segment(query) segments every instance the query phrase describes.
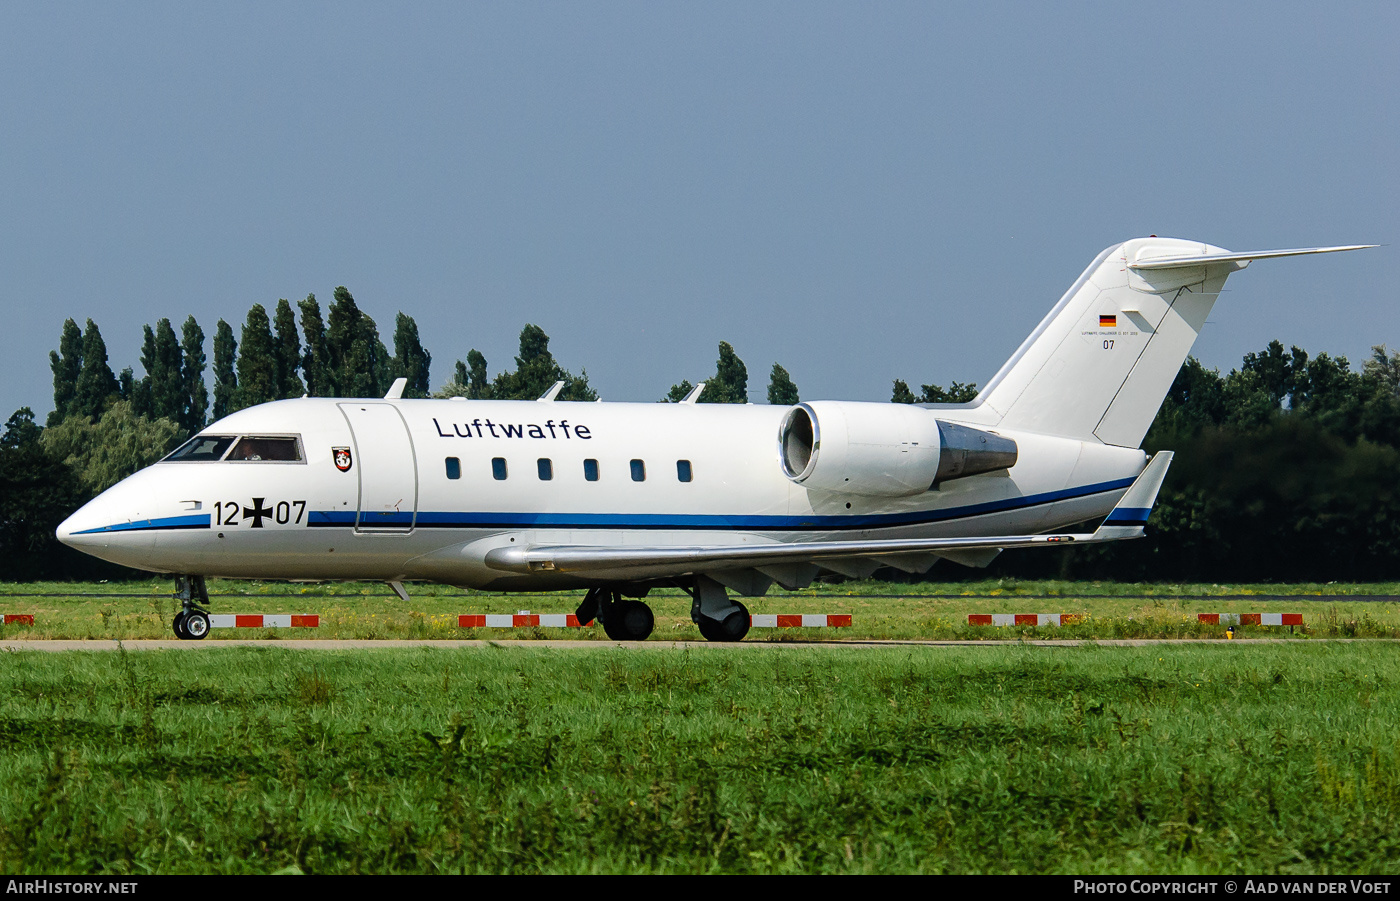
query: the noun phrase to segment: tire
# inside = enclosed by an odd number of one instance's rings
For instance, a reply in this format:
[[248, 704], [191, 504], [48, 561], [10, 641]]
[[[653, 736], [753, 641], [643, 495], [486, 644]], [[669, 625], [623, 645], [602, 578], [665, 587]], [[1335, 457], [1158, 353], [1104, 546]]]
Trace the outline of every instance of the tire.
[[617, 641], [644, 641], [654, 629], [654, 615], [649, 606], [638, 601], [622, 601], [614, 604], [603, 622], [604, 630], [610, 639]]
[[181, 640], [188, 640], [190, 636], [186, 632], [184, 628], [184, 623], [186, 615], [183, 610], [175, 615], [172, 624], [173, 631], [177, 638]]
[[751, 621], [750, 613], [744, 605], [735, 602], [739, 609], [729, 614], [722, 622], [701, 615], [697, 625], [703, 637], [708, 641], [723, 642], [740, 642], [747, 634]]
[[190, 612], [185, 618], [184, 623], [185, 638], [192, 640], [201, 640], [207, 637], [210, 629], [210, 624], [208, 615], [198, 610]]

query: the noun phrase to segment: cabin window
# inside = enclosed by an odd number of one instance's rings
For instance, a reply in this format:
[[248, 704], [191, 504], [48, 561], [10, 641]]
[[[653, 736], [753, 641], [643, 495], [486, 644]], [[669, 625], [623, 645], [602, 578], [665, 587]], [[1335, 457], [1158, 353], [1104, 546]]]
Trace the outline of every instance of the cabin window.
[[687, 483], [692, 481], [692, 468], [690, 460], [677, 460], [677, 469], [678, 481]]
[[237, 438], [233, 436], [215, 436], [199, 435], [190, 439], [166, 457], [164, 462], [218, 461]]
[[630, 461], [631, 477], [633, 481], [640, 482], [645, 480], [645, 466], [643, 461], [639, 459], [634, 459]]
[[505, 480], [507, 477], [507, 469], [506, 460], [500, 457], [492, 458], [492, 469], [493, 477], [497, 480]]
[[302, 458], [299, 439], [292, 437], [265, 437], [249, 436], [240, 439], [228, 455], [227, 460], [246, 462], [300, 462]]
[[446, 475], [448, 479], [455, 480], [460, 479], [461, 473], [460, 459], [455, 457], [448, 457], [445, 459], [446, 469]]
[[545, 481], [552, 480], [552, 461], [547, 458], [539, 458], [537, 462], [538, 476], [540, 480]]
[[595, 459], [584, 459], [583, 464], [584, 474], [586, 481], [595, 482], [599, 480], [599, 474], [598, 461]]

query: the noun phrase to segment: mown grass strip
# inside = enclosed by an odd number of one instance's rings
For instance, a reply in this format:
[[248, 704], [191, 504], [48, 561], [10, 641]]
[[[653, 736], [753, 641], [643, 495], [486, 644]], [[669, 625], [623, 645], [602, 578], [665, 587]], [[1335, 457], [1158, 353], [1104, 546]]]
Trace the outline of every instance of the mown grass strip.
[[[1288, 594], [1292, 586], [1272, 586], [1277, 593], [1267, 598], [1237, 593], [1233, 596], [1164, 594], [1137, 596], [1094, 594], [1092, 582], [1083, 594], [1042, 594], [1061, 583], [1030, 583], [1040, 594], [995, 589], [981, 595], [873, 594], [874, 587], [889, 591], [889, 584], [861, 583], [848, 595], [775, 592], [745, 601], [753, 614], [849, 614], [853, 625], [840, 631], [840, 639], [917, 639], [974, 640], [1000, 638], [1095, 640], [1136, 638], [1224, 638], [1227, 625], [1200, 623], [1200, 613], [1303, 613], [1305, 624], [1294, 629], [1249, 624], [1237, 628], [1238, 637], [1400, 637], [1400, 603], [1344, 593], [1322, 601], [1307, 593]], [[315, 629], [218, 630], [209, 641], [260, 636], [271, 640], [311, 638], [388, 639], [444, 639], [466, 637], [607, 639], [600, 628], [461, 629], [461, 614], [570, 613], [581, 600], [577, 591], [517, 596], [468, 592], [436, 586], [415, 586], [407, 605], [376, 584], [301, 586], [286, 583], [218, 582], [215, 589], [243, 588], [244, 595], [214, 594], [210, 606], [215, 613], [318, 614], [321, 625]], [[0, 624], [0, 639], [172, 639], [170, 621], [178, 607], [166, 582], [151, 582], [149, 594], [91, 596], [87, 590], [105, 586], [74, 583], [74, 594], [43, 597], [16, 593], [0, 598], [0, 612], [33, 616], [33, 624]], [[656, 615], [656, 639], [699, 639], [698, 631], [689, 618], [689, 598], [673, 590], [654, 592], [648, 599]], [[1076, 618], [1064, 625], [997, 628], [969, 625], [968, 614], [1020, 614], [1058, 612]], [[796, 629], [753, 631], [749, 641], [826, 640], [839, 637], [824, 629]]]
[[1387, 644], [1316, 645], [828, 650], [646, 652], [605, 648], [552, 655], [528, 648], [291, 653], [273, 646], [200, 654], [7, 654], [0, 657], [0, 868], [9, 873], [270, 872], [293, 866], [305, 872], [1114, 872], [1391, 873], [1400, 865], [1400, 661]]

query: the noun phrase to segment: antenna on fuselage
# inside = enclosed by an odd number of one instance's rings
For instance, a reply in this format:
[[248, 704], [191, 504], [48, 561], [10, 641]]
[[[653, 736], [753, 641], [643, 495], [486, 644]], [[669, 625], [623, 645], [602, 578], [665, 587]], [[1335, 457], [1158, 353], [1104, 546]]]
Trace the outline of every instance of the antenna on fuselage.
[[561, 380], [555, 382], [545, 393], [538, 398], [538, 402], [553, 402], [566, 384], [565, 380]]
[[691, 391], [679, 402], [683, 404], [696, 404], [707, 383], [702, 381], [693, 387]]
[[407, 377], [401, 377], [395, 379], [388, 391], [385, 395], [383, 399], [401, 399], [407, 384]]

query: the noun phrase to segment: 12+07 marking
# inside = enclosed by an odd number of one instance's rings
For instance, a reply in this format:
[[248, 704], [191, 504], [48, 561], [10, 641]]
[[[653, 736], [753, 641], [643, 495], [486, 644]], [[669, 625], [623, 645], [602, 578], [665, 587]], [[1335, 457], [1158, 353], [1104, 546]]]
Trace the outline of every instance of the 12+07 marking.
[[215, 502], [214, 509], [214, 525], [232, 526], [240, 525], [240, 514], [245, 520], [251, 520], [251, 528], [262, 528], [264, 519], [270, 520], [280, 525], [301, 524], [306, 505], [305, 500], [279, 501], [270, 507], [265, 505], [265, 498], [253, 498], [251, 507], [243, 506], [237, 501]]

